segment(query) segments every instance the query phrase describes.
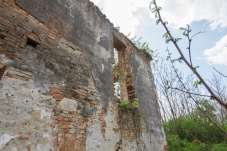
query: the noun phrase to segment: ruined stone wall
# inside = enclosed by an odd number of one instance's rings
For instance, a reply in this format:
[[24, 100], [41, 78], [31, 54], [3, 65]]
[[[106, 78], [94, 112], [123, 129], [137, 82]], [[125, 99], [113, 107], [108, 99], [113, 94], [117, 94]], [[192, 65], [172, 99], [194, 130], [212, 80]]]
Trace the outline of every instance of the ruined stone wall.
[[[150, 66], [150, 58], [144, 53], [136, 49], [128, 39], [117, 31], [93, 3], [86, 0], [0, 0], [0, 150], [7, 151], [11, 150], [26, 151], [69, 151], [73, 150], [80, 151], [143, 150], [151, 150], [160, 151], [164, 150], [165, 141], [154, 83]], [[112, 72], [114, 47], [119, 49], [121, 55], [122, 69], [120, 82], [122, 86], [121, 96], [129, 100], [138, 98], [139, 107], [129, 112], [119, 109], [114, 92], [113, 84], [114, 80]]]

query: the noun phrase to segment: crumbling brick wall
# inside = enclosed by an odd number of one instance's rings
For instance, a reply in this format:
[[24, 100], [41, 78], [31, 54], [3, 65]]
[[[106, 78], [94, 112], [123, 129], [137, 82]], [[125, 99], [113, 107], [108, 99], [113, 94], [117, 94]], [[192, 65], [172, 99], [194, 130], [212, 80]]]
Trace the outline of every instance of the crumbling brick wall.
[[[0, 0], [0, 118], [0, 150], [6, 151], [11, 150], [46, 151], [52, 150], [67, 151], [74, 150], [78, 151], [89, 150], [138, 150], [142, 148], [146, 150], [164, 150], [165, 140], [163, 129], [161, 125], [161, 120], [154, 83], [149, 62], [150, 58], [147, 54], [136, 49], [134, 46], [125, 36], [118, 32], [93, 3], [85, 0]], [[137, 97], [139, 101], [139, 110], [143, 110], [144, 114], [144, 121], [147, 126], [146, 131], [141, 131], [140, 135], [130, 135], [131, 139], [122, 134], [124, 129], [121, 124], [122, 118], [126, 116], [133, 118], [132, 114], [125, 113], [120, 112], [114, 95], [112, 67], [113, 61], [113, 49], [119, 45], [123, 46], [121, 51], [122, 55], [123, 69], [121, 73], [121, 85], [124, 85], [121, 97], [128, 99]], [[129, 76], [131, 72], [131, 78], [127, 79]], [[129, 130], [133, 131], [133, 126]]]

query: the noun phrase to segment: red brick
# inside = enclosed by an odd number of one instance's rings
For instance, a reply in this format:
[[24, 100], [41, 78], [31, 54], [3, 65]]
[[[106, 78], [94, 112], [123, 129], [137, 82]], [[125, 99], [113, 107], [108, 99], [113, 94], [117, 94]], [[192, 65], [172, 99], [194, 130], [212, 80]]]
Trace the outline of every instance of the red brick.
[[99, 121], [103, 121], [104, 120], [103, 117], [99, 117], [98, 119]]
[[64, 122], [64, 125], [71, 125], [73, 123], [71, 122]]
[[43, 24], [39, 23], [38, 26], [39, 28], [43, 30], [47, 30], [47, 29]]
[[62, 138], [59, 145], [59, 151], [66, 151], [67, 149], [67, 142], [66, 144], [67, 140], [64, 138]]
[[64, 133], [60, 132], [61, 133], [58, 133], [59, 138], [60, 137], [64, 136]]
[[28, 132], [25, 134], [30, 135], [32, 134], [32, 132]]
[[6, 0], [4, 1], [10, 5], [15, 8], [16, 6], [15, 0]]
[[27, 122], [22, 122], [19, 124], [23, 125], [27, 125], [29, 123]]
[[62, 125], [62, 127], [63, 129], [68, 128], [69, 128], [69, 125]]
[[104, 121], [99, 122], [101, 123], [102, 127], [106, 127], [106, 122]]
[[117, 132], [119, 130], [117, 128], [113, 128], [113, 131]]
[[35, 41], [39, 42], [40, 41], [38, 36], [34, 33], [29, 33], [29, 35], [27, 35], [29, 38]]
[[65, 97], [63, 95], [55, 94], [54, 93], [54, 97], [56, 101], [60, 101]]
[[56, 125], [56, 123], [52, 123], [51, 122], [50, 127], [55, 127]]
[[62, 116], [58, 116], [58, 118], [57, 119], [61, 121], [62, 119], [63, 121], [63, 117]]
[[78, 117], [75, 115], [71, 115], [71, 118], [76, 119]]
[[63, 131], [64, 133], [68, 133], [69, 131], [69, 129], [68, 128], [64, 128]]
[[58, 141], [57, 137], [56, 139], [55, 137], [52, 141], [52, 144], [51, 145], [54, 149], [54, 151], [57, 151]]
[[64, 94], [60, 91], [55, 89], [51, 89], [50, 92], [53, 93], [62, 95]]
[[98, 105], [98, 103], [96, 102], [89, 102], [94, 105]]
[[79, 123], [84, 123], [84, 120], [82, 119], [77, 121]]
[[6, 75], [4, 76], [11, 78], [17, 79], [21, 80], [26, 81], [30, 79], [30, 77], [26, 77], [12, 74], [10, 73], [6, 73]]
[[72, 119], [74, 115], [67, 115], [69, 116], [67, 117]]
[[70, 144], [70, 149], [73, 150], [76, 143], [76, 139], [73, 139]]
[[59, 124], [60, 125], [64, 125], [65, 121], [61, 121], [63, 120], [59, 121], [58, 125]]
[[104, 116], [106, 113], [105, 109], [101, 109], [100, 114], [99, 112], [99, 116]]
[[29, 140], [29, 137], [19, 137], [18, 140]]

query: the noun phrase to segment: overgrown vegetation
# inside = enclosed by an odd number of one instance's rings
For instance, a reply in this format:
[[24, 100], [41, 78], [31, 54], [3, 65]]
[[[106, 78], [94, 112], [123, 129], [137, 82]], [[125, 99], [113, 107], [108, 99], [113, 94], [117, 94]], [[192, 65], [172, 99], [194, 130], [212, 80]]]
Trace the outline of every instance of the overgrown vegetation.
[[119, 81], [119, 61], [115, 62], [115, 64], [113, 66], [113, 73], [114, 81], [117, 82]]
[[[163, 59], [158, 62], [154, 68], [154, 75], [156, 78], [156, 83], [158, 92], [160, 97], [159, 100], [160, 107], [162, 114], [162, 119], [170, 151], [198, 151], [202, 150], [213, 151], [226, 150], [227, 134], [226, 136], [227, 128], [227, 111], [221, 106], [215, 102], [212, 101], [210, 97], [205, 97], [207, 96], [202, 86], [193, 82], [195, 81], [193, 75], [190, 75], [185, 77], [183, 73], [179, 71], [176, 73], [174, 69], [171, 64], [171, 61]], [[214, 76], [210, 82], [214, 91], [224, 100], [227, 98], [226, 87], [221, 76]], [[189, 93], [183, 89], [182, 82], [189, 90], [190, 88], [190, 93]], [[182, 80], [179, 83], [179, 77]]]
[[[158, 54], [157, 50], [154, 50], [149, 47], [149, 43], [143, 41], [142, 43], [142, 37], [139, 38], [135, 36], [132, 38], [130, 38], [131, 41], [138, 49], [139, 50], [143, 52], [148, 53], [151, 57], [153, 61], [154, 62], [158, 62]], [[127, 36], [129, 38], [130, 36], [130, 32]]]
[[[208, 121], [206, 121], [202, 120], [196, 113], [193, 115], [193, 119], [190, 118], [192, 117], [179, 117], [175, 120], [171, 120], [163, 123], [164, 128], [169, 148], [169, 151], [222, 151], [226, 151], [227, 147], [226, 142], [224, 142], [225, 137], [226, 137], [221, 130]], [[226, 129], [227, 128], [227, 124], [225, 124]]]
[[[166, 31], [163, 36], [167, 44], [171, 42], [176, 48], [180, 55], [177, 59], [172, 58], [172, 54], [168, 48], [166, 51], [167, 55], [161, 59], [156, 52], [150, 49], [148, 43], [139, 41], [143, 38], [131, 38], [131, 41], [141, 50], [150, 53], [153, 58], [154, 77], [156, 78], [156, 84], [159, 95], [159, 102], [162, 114], [163, 124], [169, 148], [169, 151], [227, 151], [227, 96], [227, 88], [222, 79], [227, 77], [223, 74], [215, 70], [219, 76], [214, 74], [211, 80], [203, 79], [197, 71], [199, 67], [193, 64], [191, 56], [191, 44], [193, 37], [201, 33], [201, 31], [191, 36], [190, 33], [192, 31], [188, 24], [185, 28], [179, 28], [183, 32], [183, 36], [188, 39], [188, 43], [187, 47], [189, 56], [187, 60], [177, 43], [182, 39], [180, 38], [174, 38], [167, 26], [168, 22], [163, 21], [160, 15], [161, 7], [158, 7], [155, 0], [151, 1], [154, 6], [152, 10], [155, 15], [157, 24], [161, 23], [164, 27]], [[190, 75], [184, 75], [178, 68], [176, 64], [184, 62], [193, 73]]]
[[[179, 55], [177, 58], [172, 58], [172, 53], [167, 47], [166, 54], [167, 52], [166, 59], [162, 59], [159, 63], [154, 66], [157, 88], [160, 96], [159, 102], [161, 107], [163, 123], [170, 151], [227, 151], [227, 96], [226, 85], [223, 85], [222, 79], [216, 75], [213, 75], [213, 79], [210, 81], [201, 77], [197, 70], [199, 67], [194, 64], [191, 55], [192, 50], [191, 47], [193, 37], [203, 32], [201, 32], [191, 35], [192, 30], [189, 25], [179, 29], [183, 32], [183, 37], [187, 39], [188, 43], [186, 47], [187, 51], [184, 53], [178, 43], [182, 38], [176, 38], [171, 32], [168, 27], [168, 22], [163, 20], [160, 13], [162, 8], [156, 4], [156, 0], [152, 0], [150, 7], [150, 10], [154, 13], [157, 24], [161, 24], [164, 28], [166, 33], [164, 33], [163, 37], [166, 43], [172, 43], [175, 47]], [[185, 77], [176, 64], [178, 63], [184, 63], [192, 73], [192, 74]], [[218, 74], [226, 78], [221, 72], [221, 74], [217, 71]]]
[[125, 103], [125, 101], [120, 101], [118, 104], [119, 107], [124, 110], [129, 111], [131, 110], [130, 103], [129, 102]]
[[[227, 151], [227, 111], [220, 105], [215, 102], [213, 102], [209, 95], [204, 94], [204, 89], [202, 86], [200, 81], [195, 79], [193, 75], [190, 75], [186, 77], [176, 68], [175, 63], [182, 60], [172, 59], [170, 54], [166, 59], [160, 59], [160, 56], [155, 58], [159, 58], [159, 62], [153, 61], [154, 75], [155, 73], [157, 87], [160, 97], [160, 104], [162, 112], [163, 126], [165, 131], [166, 137], [168, 143], [169, 151]], [[226, 87], [227, 86], [223, 85], [222, 78], [214, 75], [211, 81], [212, 89], [222, 100], [226, 100]], [[186, 87], [191, 91], [189, 92], [185, 89]], [[194, 70], [196, 70], [196, 66]], [[145, 127], [146, 130], [146, 124]]]
[[138, 109], [139, 105], [138, 104], [138, 98], [134, 98], [132, 102], [120, 100], [120, 102], [118, 104], [119, 107], [124, 110], [129, 111], [134, 109]]

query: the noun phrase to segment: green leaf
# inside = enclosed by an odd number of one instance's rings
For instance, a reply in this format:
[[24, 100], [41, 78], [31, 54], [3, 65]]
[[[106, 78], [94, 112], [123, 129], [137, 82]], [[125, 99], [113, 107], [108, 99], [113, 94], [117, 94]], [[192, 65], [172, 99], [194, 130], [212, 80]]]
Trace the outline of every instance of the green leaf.
[[159, 24], [160, 20], [161, 19], [157, 19], [156, 22], [157, 26]]
[[171, 60], [171, 62], [173, 63], [177, 60], [175, 59]]
[[193, 85], [197, 88], [199, 84], [200, 86], [201, 82], [197, 80], [193, 82], [195, 83]]
[[194, 66], [192, 70], [194, 71], [192, 72], [196, 72], [196, 69], [200, 67], [198, 66], [195, 66], [195, 68]]
[[176, 38], [175, 41], [178, 42], [180, 40], [182, 40], [182, 38]]
[[202, 103], [201, 102], [198, 98], [195, 102], [198, 104]]

